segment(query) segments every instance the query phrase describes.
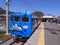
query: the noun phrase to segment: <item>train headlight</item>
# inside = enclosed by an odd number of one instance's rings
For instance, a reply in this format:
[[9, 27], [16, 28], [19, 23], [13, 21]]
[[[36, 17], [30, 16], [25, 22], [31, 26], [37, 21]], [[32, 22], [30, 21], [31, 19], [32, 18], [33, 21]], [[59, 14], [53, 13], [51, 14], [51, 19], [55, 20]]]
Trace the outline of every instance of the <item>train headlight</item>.
[[22, 27], [25, 29], [27, 29], [29, 27], [25, 25], [25, 26]]

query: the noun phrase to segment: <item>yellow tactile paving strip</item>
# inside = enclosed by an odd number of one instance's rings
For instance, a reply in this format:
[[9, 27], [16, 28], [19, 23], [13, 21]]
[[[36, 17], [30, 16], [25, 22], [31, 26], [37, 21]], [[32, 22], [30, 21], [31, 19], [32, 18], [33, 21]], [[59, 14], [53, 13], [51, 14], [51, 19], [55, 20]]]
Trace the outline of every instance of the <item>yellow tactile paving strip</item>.
[[42, 21], [42, 29], [40, 35], [38, 42], [38, 45], [45, 45], [44, 36], [44, 23]]

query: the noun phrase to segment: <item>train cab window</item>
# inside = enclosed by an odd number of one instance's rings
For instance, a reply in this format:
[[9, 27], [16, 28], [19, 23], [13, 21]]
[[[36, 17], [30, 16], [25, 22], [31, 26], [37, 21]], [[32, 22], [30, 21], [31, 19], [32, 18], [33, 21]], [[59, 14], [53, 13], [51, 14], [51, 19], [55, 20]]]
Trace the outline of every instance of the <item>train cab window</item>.
[[20, 19], [20, 17], [19, 16], [15, 16], [14, 19], [14, 21], [18, 22]]
[[29, 17], [22, 17], [22, 22], [29, 22]]

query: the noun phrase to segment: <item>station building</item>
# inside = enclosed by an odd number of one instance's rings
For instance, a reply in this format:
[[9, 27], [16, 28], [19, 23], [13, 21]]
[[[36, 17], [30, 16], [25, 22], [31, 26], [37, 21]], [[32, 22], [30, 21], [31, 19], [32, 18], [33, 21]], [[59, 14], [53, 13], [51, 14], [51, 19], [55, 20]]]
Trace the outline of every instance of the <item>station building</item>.
[[56, 24], [58, 20], [57, 17], [56, 17], [52, 15], [43, 15], [45, 16], [41, 17], [41, 21], [44, 22], [56, 22]]

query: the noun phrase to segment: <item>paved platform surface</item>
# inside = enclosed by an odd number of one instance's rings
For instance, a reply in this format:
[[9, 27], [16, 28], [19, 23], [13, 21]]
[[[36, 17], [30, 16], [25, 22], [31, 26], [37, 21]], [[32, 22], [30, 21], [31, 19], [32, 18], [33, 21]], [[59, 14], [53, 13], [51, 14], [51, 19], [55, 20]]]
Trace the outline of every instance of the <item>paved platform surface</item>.
[[45, 34], [45, 45], [60, 45], [60, 25], [58, 25], [55, 23], [44, 23], [44, 28], [45, 26], [44, 30]]
[[24, 45], [38, 45], [39, 36], [41, 31], [41, 25], [43, 24], [40, 24], [38, 28], [34, 33]]
[[43, 24], [41, 23], [38, 28], [29, 39], [24, 45], [60, 45], [60, 25], [58, 25], [55, 23], [50, 23], [44, 22]]

